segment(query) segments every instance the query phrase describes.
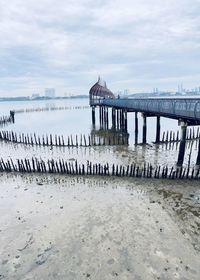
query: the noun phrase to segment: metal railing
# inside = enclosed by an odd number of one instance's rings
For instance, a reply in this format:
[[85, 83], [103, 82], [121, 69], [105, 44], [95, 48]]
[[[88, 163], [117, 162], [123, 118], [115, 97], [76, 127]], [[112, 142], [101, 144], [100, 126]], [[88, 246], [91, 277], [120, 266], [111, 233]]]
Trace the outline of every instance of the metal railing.
[[176, 118], [181, 118], [190, 120], [194, 120], [200, 122], [200, 98], [165, 98], [167, 99], [161, 98], [149, 98], [147, 99], [105, 99], [93, 100], [90, 105], [103, 105], [116, 108], [120, 108], [125, 109], [129, 111], [134, 111], [147, 113], [166, 116]]

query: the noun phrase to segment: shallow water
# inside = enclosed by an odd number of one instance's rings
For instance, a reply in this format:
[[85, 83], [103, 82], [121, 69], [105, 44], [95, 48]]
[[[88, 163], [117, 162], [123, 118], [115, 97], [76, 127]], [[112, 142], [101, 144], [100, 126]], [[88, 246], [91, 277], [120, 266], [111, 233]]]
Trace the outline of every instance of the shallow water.
[[[79, 109], [74, 109], [80, 106], [84, 107], [89, 105], [89, 99], [69, 99], [67, 100], [30, 101], [22, 102], [0, 102], [0, 107], [1, 115], [8, 114], [10, 110], [14, 110], [30, 108], [46, 108], [65, 106], [70, 109], [64, 110], [50, 111], [26, 113], [16, 114], [15, 118], [16, 120], [15, 124], [9, 126], [9, 129], [22, 133], [33, 133], [35, 132], [40, 135], [46, 134], [61, 134], [65, 135], [76, 134], [88, 134], [92, 131], [91, 118], [91, 108]], [[161, 136], [163, 131], [171, 130], [176, 132], [179, 128], [178, 125], [178, 121], [161, 117]], [[147, 120], [147, 140], [150, 142], [155, 141], [156, 121], [155, 117], [149, 117]], [[134, 145], [134, 113], [128, 113], [128, 131], [130, 135], [130, 145]], [[140, 114], [138, 115], [139, 127], [139, 143], [142, 139], [142, 118]], [[99, 113], [97, 108], [96, 111], [96, 129], [99, 130]], [[110, 121], [111, 119], [111, 111], [110, 113]], [[109, 126], [111, 129], [111, 121]]]
[[[147, 140], [150, 145], [142, 146], [134, 146], [134, 113], [128, 113], [128, 119], [129, 146], [94, 147], [90, 148], [71, 149], [67, 148], [50, 148], [34, 147], [12, 144], [5, 145], [1, 143], [2, 151], [2, 156], [7, 157], [19, 158], [24, 157], [40, 156], [46, 158], [52, 157], [57, 158], [59, 157], [66, 158], [72, 157], [81, 161], [91, 160], [94, 162], [115, 162], [127, 164], [134, 162], [141, 164], [145, 161], [157, 165], [163, 165], [167, 164], [171, 166], [176, 164], [179, 144], [168, 144], [156, 145], [152, 143], [155, 139], [155, 118], [151, 117], [147, 119]], [[12, 130], [18, 133], [35, 133], [40, 137], [51, 134], [64, 135], [67, 143], [67, 136], [74, 135], [74, 139], [77, 134], [79, 140], [81, 134], [89, 135], [93, 129], [91, 125], [91, 108], [85, 108], [88, 104], [88, 99], [67, 100], [34, 101], [24, 102], [8, 102], [0, 103], [0, 108], [2, 113], [8, 113], [10, 109], [15, 110], [19, 109], [67, 106], [67, 110], [48, 111], [16, 114], [15, 123], [1, 129]], [[177, 121], [165, 118], [161, 118], [161, 136], [163, 131], [171, 130], [175, 132], [179, 129]], [[197, 155], [197, 142], [194, 141], [190, 162], [191, 166], [195, 166]], [[188, 165], [190, 150], [189, 144], [186, 151], [184, 165]], [[142, 119], [140, 115], [139, 120], [139, 141], [141, 141], [142, 123]], [[96, 110], [96, 115], [97, 121], [96, 128], [98, 131], [98, 110]], [[82, 109], [77, 109], [77, 107], [85, 107]]]

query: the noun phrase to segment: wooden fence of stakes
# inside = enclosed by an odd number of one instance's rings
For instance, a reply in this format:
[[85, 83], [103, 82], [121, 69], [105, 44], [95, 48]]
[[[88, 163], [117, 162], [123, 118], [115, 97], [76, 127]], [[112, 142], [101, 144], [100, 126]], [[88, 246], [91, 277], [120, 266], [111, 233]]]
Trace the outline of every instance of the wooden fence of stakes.
[[[111, 135], [106, 135], [108, 136], [103, 135], [101, 136], [92, 134], [90, 135], [86, 135], [84, 134], [72, 136], [72, 135], [65, 137], [62, 135], [56, 135], [48, 134], [41, 136], [36, 135], [36, 133], [30, 134], [21, 133], [17, 133], [13, 131], [8, 131], [2, 130], [4, 131], [0, 131], [0, 140], [4, 141], [28, 145], [49, 146], [75, 147], [80, 147], [78, 146], [86, 147], [93, 146], [116, 145], [128, 145], [128, 140], [129, 136], [128, 134], [118, 133]], [[175, 132], [167, 131], [168, 132], [163, 132], [163, 136], [160, 142], [161, 144], [170, 143], [176, 143], [180, 142], [179, 131], [177, 131], [175, 138]], [[196, 140], [200, 139], [200, 131], [199, 126], [195, 133], [194, 129], [188, 130], [186, 140]]]
[[42, 136], [42, 137], [35, 134], [36, 133], [30, 134], [21, 133], [17, 134], [16, 132], [12, 131], [0, 131], [0, 140], [8, 142], [23, 144], [28, 145], [49, 146], [72, 147], [86, 147], [93, 146], [116, 145], [127, 145], [128, 143], [128, 135], [126, 134], [114, 134], [111, 136], [86, 135], [85, 134], [77, 135], [73, 136], [71, 135], [67, 137], [56, 135], [51, 135], [53, 134]]
[[29, 108], [14, 110], [14, 112], [18, 114], [21, 113], [25, 113], [40, 112], [49, 111], [66, 110], [73, 110], [84, 109], [88, 109], [91, 107], [89, 106], [61, 106], [57, 107], [55, 106], [53, 107], [41, 107], [33, 108]]
[[3, 127], [8, 125], [12, 123], [13, 123], [13, 118], [10, 116], [1, 116], [0, 119], [0, 126]]
[[[117, 164], [111, 164], [93, 163], [89, 161], [84, 164], [82, 163], [67, 161], [63, 159], [50, 159], [46, 161], [40, 158], [40, 159], [32, 157], [31, 159], [17, 159], [15, 162], [11, 159], [4, 160], [2, 157], [0, 160], [0, 172], [15, 172], [28, 173], [32, 172], [43, 173], [54, 173], [72, 175], [93, 175], [106, 176], [129, 177], [143, 178], [182, 179], [200, 179], [200, 151], [198, 152], [198, 165], [192, 168], [188, 165], [187, 167], [176, 167], [160, 166], [153, 167], [150, 163], [140, 166], [135, 163], [126, 166]], [[112, 136], [105, 137], [94, 135], [88, 135], [88, 137], [82, 134], [78, 140], [77, 134], [74, 139], [71, 134], [65, 141], [63, 136], [56, 136], [48, 135], [40, 137], [35, 134], [26, 134], [22, 133], [18, 135], [12, 131], [0, 131], [0, 140], [16, 143], [21, 143], [29, 145], [50, 146], [66, 146], [70, 147], [100, 145], [127, 144], [128, 139], [127, 135], [119, 134]], [[161, 142], [176, 142], [180, 141], [178, 132], [176, 138], [174, 132], [164, 132], [163, 137]], [[187, 136], [188, 140], [200, 139], [199, 127], [195, 135], [194, 130], [190, 129]], [[13, 117], [0, 117], [0, 125], [5, 125], [13, 122]], [[199, 142], [199, 150], [200, 150], [200, 140]]]
[[[180, 135], [179, 131], [175, 132], [171, 131], [166, 130], [168, 131], [164, 131], [162, 135], [162, 141], [161, 139], [160, 143], [167, 143], [180, 142]], [[200, 139], [200, 130], [199, 126], [196, 131], [195, 133], [194, 127], [187, 130], [186, 140], [191, 140]]]
[[40, 158], [40, 159], [32, 157], [31, 159], [17, 159], [15, 162], [11, 159], [4, 160], [2, 157], [0, 160], [0, 171], [3, 172], [38, 173], [52, 173], [70, 175], [78, 175], [85, 176], [83, 175], [104, 176], [131, 177], [141, 178], [170, 179], [193, 179], [200, 180], [200, 168], [194, 168], [182, 167], [178, 168], [174, 167], [168, 168], [168, 166], [159, 166], [153, 167], [150, 163], [140, 166], [135, 163], [126, 166], [112, 163], [114, 164], [109, 165], [109, 163], [101, 164], [103, 163], [93, 163], [89, 161], [85, 163], [79, 163], [76, 161], [73, 162], [62, 159], [50, 159], [46, 161]]

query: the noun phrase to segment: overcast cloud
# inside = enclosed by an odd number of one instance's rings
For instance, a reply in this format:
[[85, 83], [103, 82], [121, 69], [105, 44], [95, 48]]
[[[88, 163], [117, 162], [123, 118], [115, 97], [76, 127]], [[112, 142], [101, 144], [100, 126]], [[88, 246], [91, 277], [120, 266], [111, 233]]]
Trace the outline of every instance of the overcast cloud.
[[113, 92], [127, 88], [133, 92], [149, 91], [155, 87], [168, 90], [176, 89], [178, 83], [182, 83], [186, 87], [193, 87], [200, 86], [200, 0], [194, 0], [95, 0], [6, 0], [0, 0], [0, 96], [29, 95], [35, 92], [43, 93], [45, 87], [55, 87], [58, 95], [67, 92], [77, 94], [86, 94], [99, 75], [103, 77]]

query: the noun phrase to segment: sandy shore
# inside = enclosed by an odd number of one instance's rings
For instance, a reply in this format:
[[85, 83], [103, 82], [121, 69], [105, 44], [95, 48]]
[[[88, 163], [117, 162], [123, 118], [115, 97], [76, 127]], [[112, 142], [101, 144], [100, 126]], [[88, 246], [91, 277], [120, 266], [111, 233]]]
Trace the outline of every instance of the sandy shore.
[[65, 279], [70, 280], [79, 279], [138, 279], [166, 279], [199, 280], [200, 270], [200, 193], [199, 182], [158, 180], [102, 178], [98, 179], [90, 177], [80, 178], [61, 176], [28, 175], [26, 176], [5, 174], [0, 176], [0, 279], [30, 280], [35, 279]]

